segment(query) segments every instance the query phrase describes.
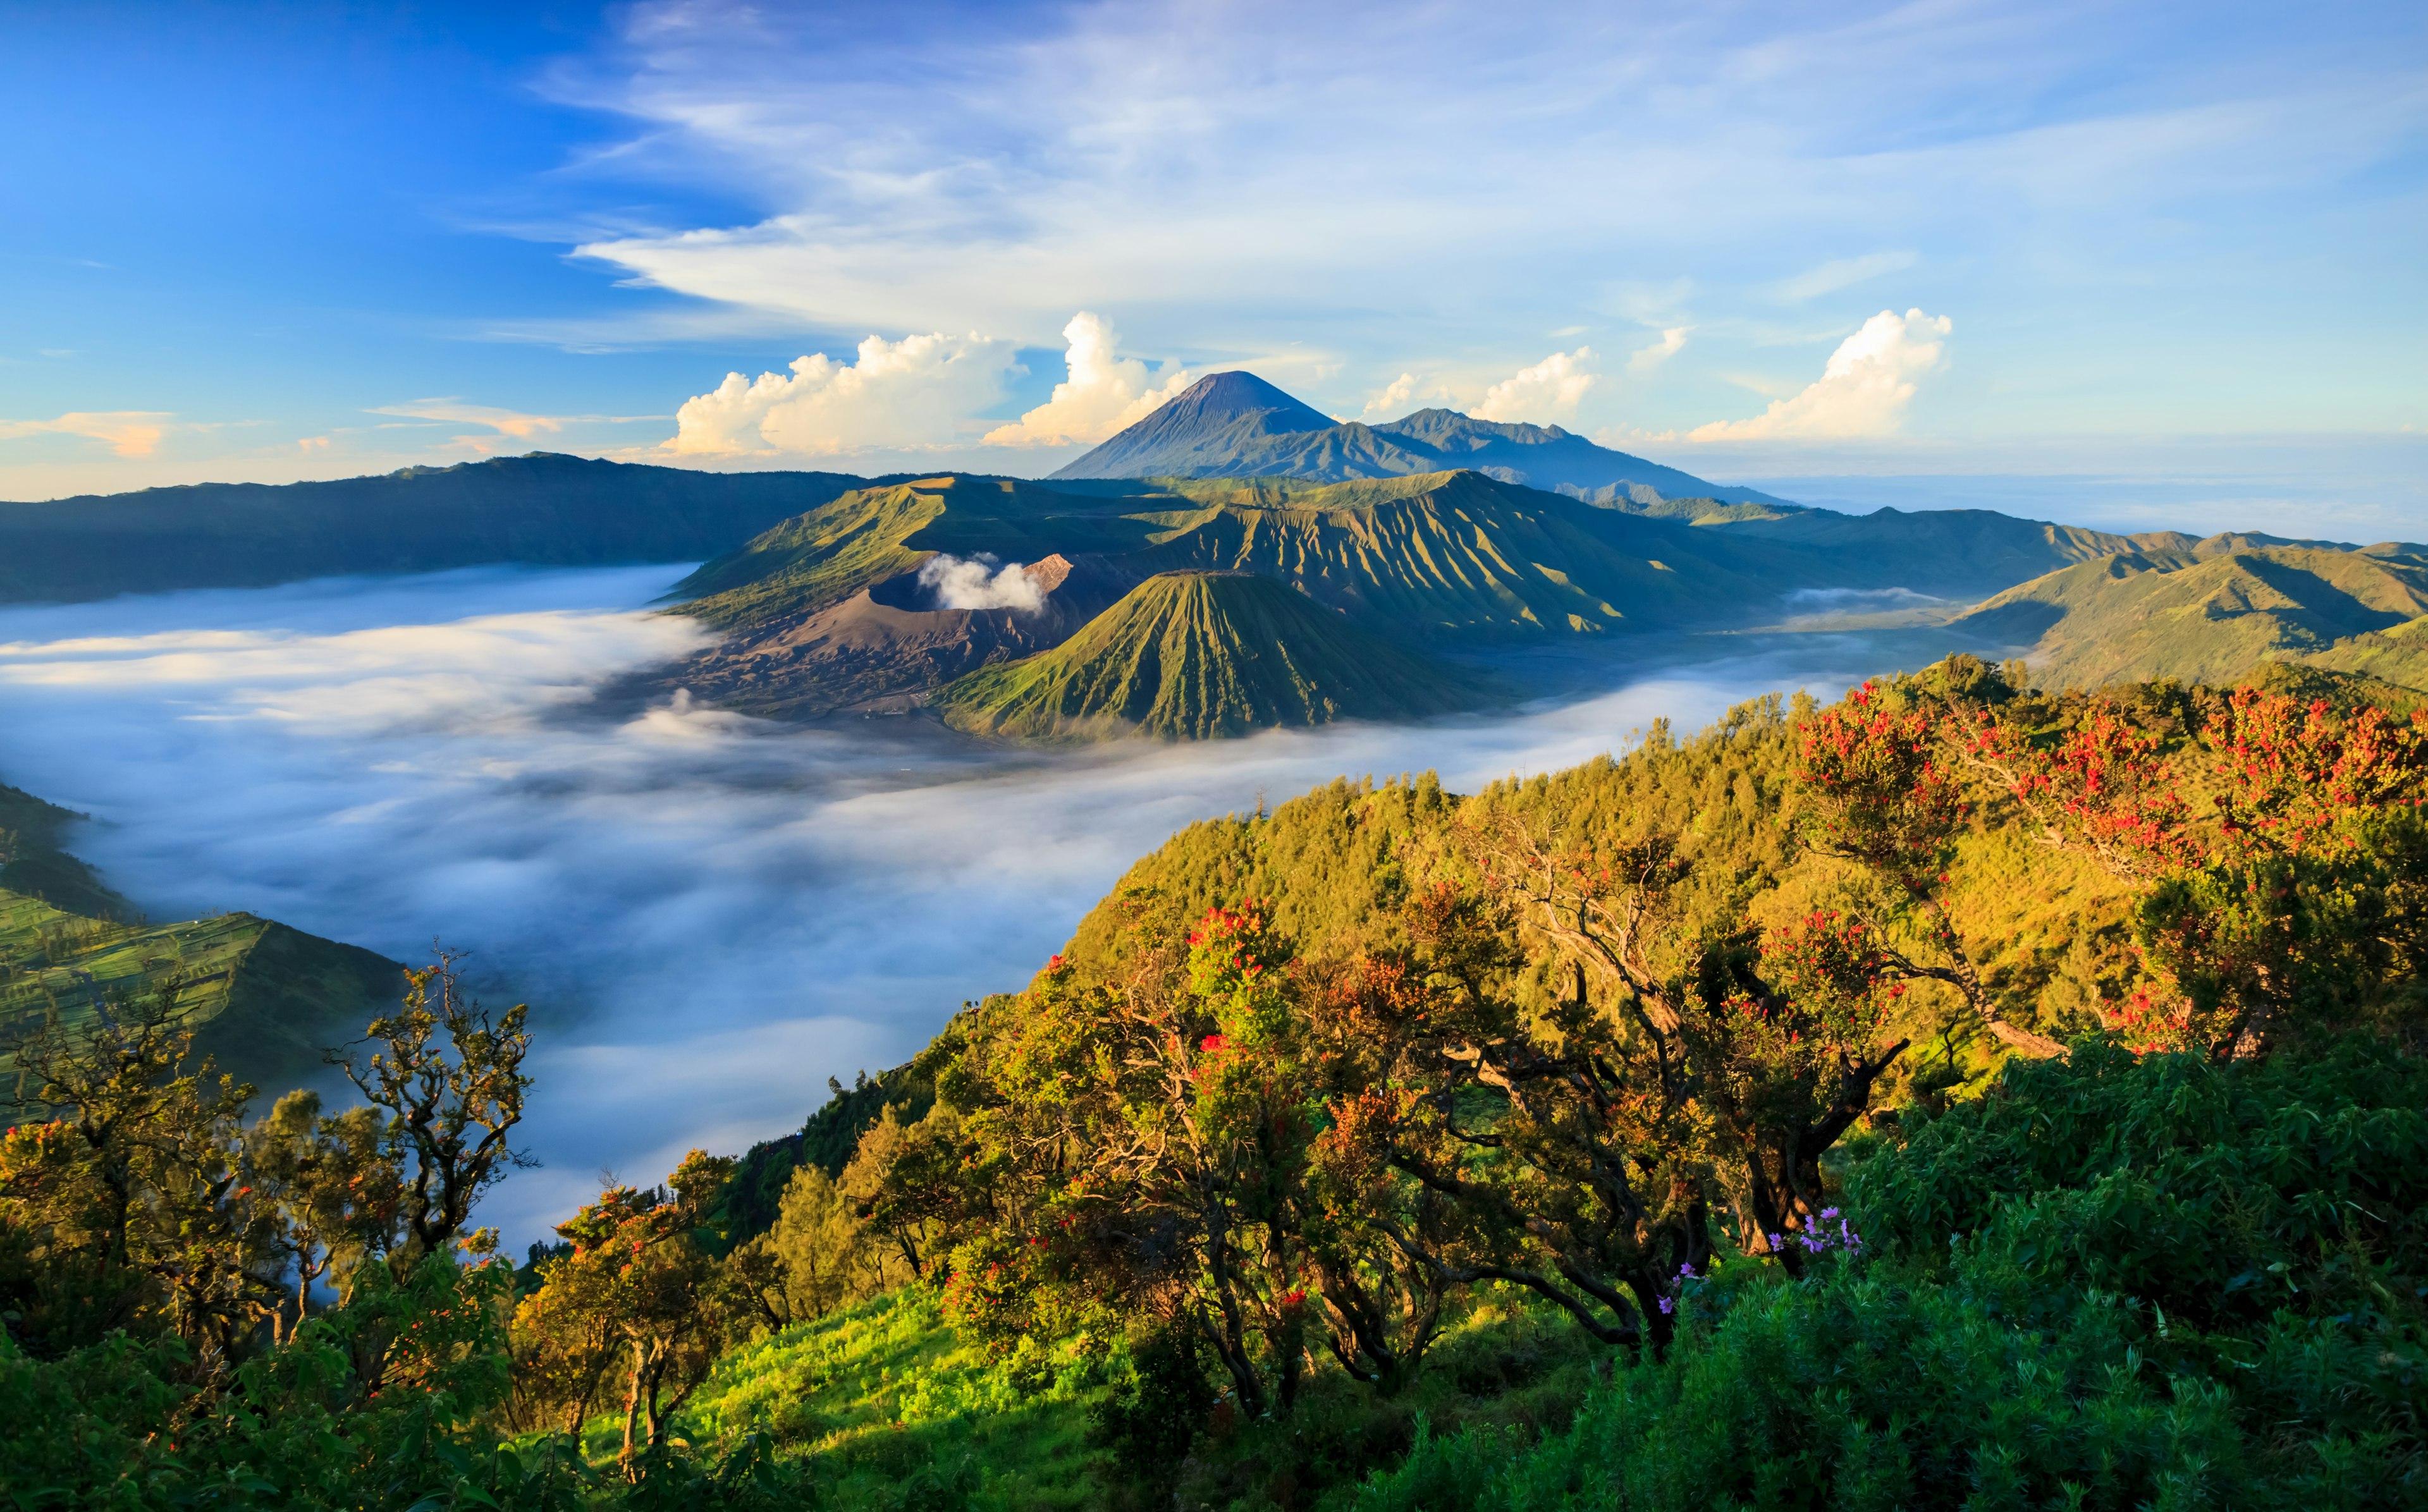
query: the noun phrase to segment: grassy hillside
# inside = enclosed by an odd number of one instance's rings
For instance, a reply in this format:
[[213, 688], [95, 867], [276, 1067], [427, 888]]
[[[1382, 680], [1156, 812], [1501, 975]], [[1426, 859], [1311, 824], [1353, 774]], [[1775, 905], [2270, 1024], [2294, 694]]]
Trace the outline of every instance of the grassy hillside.
[[71, 1025], [90, 1020], [98, 1006], [113, 1000], [166, 993], [199, 1029], [195, 1047], [238, 1075], [275, 1086], [290, 1084], [321, 1067], [320, 1049], [354, 1034], [377, 1005], [394, 1000], [402, 990], [402, 966], [368, 951], [321, 938], [250, 914], [233, 913], [166, 924], [152, 924], [57, 844], [74, 816], [11, 788], [0, 788], [0, 1099], [14, 1086], [7, 1078], [17, 1046], [53, 1016]]
[[0, 602], [79, 600], [186, 588], [258, 586], [329, 575], [430, 571], [497, 562], [573, 565], [701, 560], [862, 482], [858, 477], [811, 472], [722, 474], [536, 453], [442, 467], [415, 467], [384, 476], [284, 485], [203, 484], [37, 503], [0, 502]]
[[1756, 543], [1737, 544], [1682, 525], [1637, 519], [1466, 471], [1329, 485], [1297, 494], [1257, 483], [1233, 492], [1200, 485], [1200, 508], [1152, 515], [1164, 529], [1139, 560], [1154, 569], [1248, 571], [1294, 582], [1319, 602], [1341, 609], [1365, 626], [1432, 638], [1511, 639], [1710, 623], [1738, 606], [1770, 600], [1797, 583], [1813, 566]]
[[[1101, 1455], [1088, 1443], [1088, 1407], [1107, 1395], [1108, 1379], [1124, 1362], [1096, 1341], [1075, 1338], [1014, 1361], [960, 1339], [943, 1320], [933, 1291], [913, 1286], [874, 1298], [760, 1341], [726, 1357], [688, 1407], [686, 1428], [703, 1441], [739, 1433], [762, 1433], [785, 1454], [812, 1456], [818, 1505], [850, 1509], [904, 1507], [1076, 1508], [1094, 1504], [1099, 1488], [1091, 1471]], [[616, 1424], [602, 1422], [593, 1430], [598, 1451], [612, 1455]]]
[[1233, 736], [1272, 726], [1321, 724], [1343, 719], [1410, 719], [1468, 707], [1485, 691], [1472, 676], [1427, 662], [1358, 627], [1279, 580], [1236, 573], [1173, 572], [1151, 577], [1056, 648], [1025, 659], [980, 670], [945, 687], [933, 701], [948, 723], [975, 733], [1050, 740], [1087, 739], [1123, 733], [1189, 739]]
[[1811, 509], [1771, 518], [1724, 523], [1724, 532], [1792, 545], [1826, 556], [1852, 574], [1863, 574], [1861, 586], [1902, 586], [1928, 593], [1962, 598], [1990, 593], [2073, 563], [2096, 560], [2155, 545], [2164, 547], [2183, 539], [2171, 532], [2159, 537], [2135, 537], [2024, 519], [1981, 510], [1915, 511], [1886, 509], [1858, 516]]
[[1956, 623], [1959, 627], [2013, 644], [2035, 642], [2035, 673], [2053, 685], [2098, 686], [2108, 681], [2162, 676], [2214, 681], [2229, 680], [2266, 659], [2306, 659], [2323, 653], [2327, 670], [2363, 672], [2397, 684], [2421, 675], [2411, 635], [2387, 635], [2428, 611], [2428, 559], [2302, 546], [2279, 546], [2200, 554], [2190, 551], [2130, 552], [2070, 567], [2002, 593]]
[[1152, 528], [1122, 518], [1124, 494], [1104, 498], [1061, 493], [1011, 480], [944, 476], [850, 491], [768, 529], [705, 564], [675, 589], [686, 599], [678, 611], [724, 629], [750, 629], [796, 619], [837, 604], [860, 590], [913, 569], [936, 551], [970, 556], [985, 553], [1028, 562], [1049, 555], [1133, 550], [1144, 543]]
[[101, 919], [117, 919], [133, 916], [125, 901], [105, 886], [87, 865], [62, 849], [65, 831], [83, 816], [58, 807], [14, 788], [0, 783], [0, 889], [41, 902], [65, 913]]

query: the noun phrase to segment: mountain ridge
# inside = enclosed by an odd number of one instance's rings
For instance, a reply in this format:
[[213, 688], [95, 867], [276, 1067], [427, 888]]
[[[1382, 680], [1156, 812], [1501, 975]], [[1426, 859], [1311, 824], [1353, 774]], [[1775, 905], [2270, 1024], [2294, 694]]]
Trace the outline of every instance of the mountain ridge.
[[53, 1016], [72, 1026], [87, 1022], [111, 999], [160, 993], [175, 1004], [195, 1032], [194, 1051], [240, 1077], [269, 1081], [312, 1075], [322, 1069], [321, 1047], [357, 1032], [369, 1014], [402, 994], [402, 966], [361, 948], [320, 937], [248, 912], [156, 925], [62, 846], [68, 829], [85, 817], [0, 784], [0, 1102], [8, 1101], [16, 1048]]
[[2248, 546], [2249, 536], [2223, 535], [2179, 548], [2133, 551], [2080, 562], [2010, 588], [1953, 621], [1952, 629], [2011, 644], [2029, 643], [2034, 671], [2056, 685], [2092, 686], [2160, 675], [2214, 682], [2237, 677], [2266, 661], [2294, 661], [2411, 687], [2428, 684], [2428, 646], [2416, 628], [2428, 614], [2428, 554], [2296, 545]]
[[948, 724], [976, 735], [1050, 740], [1090, 740], [1120, 735], [1192, 739], [1244, 735], [1260, 728], [1316, 725], [1354, 718], [1406, 719], [1444, 714], [1470, 706], [1483, 686], [1469, 675], [1432, 665], [1327, 610], [1287, 583], [1246, 572], [1174, 571], [1150, 577], [1061, 643], [1034, 657], [982, 669], [943, 687], [933, 703]]
[[41, 501], [0, 503], [0, 602], [91, 600], [125, 593], [214, 587], [258, 587], [319, 577], [446, 570], [502, 562], [566, 566], [697, 561], [871, 480], [823, 472], [723, 473], [537, 453], [340, 480], [286, 484], [205, 483]]
[[1233, 371], [1208, 375], [1166, 404], [1049, 476], [1049, 480], [1116, 478], [1291, 476], [1339, 481], [1472, 468], [1512, 482], [1551, 491], [1646, 488], [1665, 498], [1691, 496], [1789, 508], [1796, 507], [1756, 490], [1713, 484], [1688, 473], [1607, 448], [1554, 426], [1479, 420], [1448, 409], [1424, 409], [1383, 425], [1333, 421], [1249, 373]]

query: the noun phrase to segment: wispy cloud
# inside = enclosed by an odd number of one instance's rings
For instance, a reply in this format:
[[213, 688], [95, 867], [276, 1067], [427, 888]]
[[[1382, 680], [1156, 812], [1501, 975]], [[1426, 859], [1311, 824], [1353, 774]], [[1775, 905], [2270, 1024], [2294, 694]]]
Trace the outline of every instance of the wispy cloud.
[[[774, 211], [750, 221], [597, 236], [579, 250], [641, 283], [826, 330], [978, 330], [1042, 346], [1075, 309], [1117, 308], [1133, 347], [1200, 369], [1312, 335], [1348, 356], [1337, 386], [1307, 397], [1346, 411], [1429, 353], [1437, 371], [1476, 372], [1519, 331], [1572, 330], [1581, 308], [1699, 333], [1680, 366], [1746, 360], [1741, 324], [1780, 304], [1814, 305], [1894, 273], [1931, 268], [1934, 302], [2026, 301], [2085, 329], [2153, 320], [2127, 301], [2081, 295], [2105, 267], [2132, 262], [2138, 279], [2210, 263], [2217, 231], [2246, 223], [2258, 206], [2389, 164], [2420, 124], [2423, 99], [2387, 64], [2316, 29], [2253, 21], [2183, 49], [2184, 14], [2084, 0], [2042, 8], [1972, 4], [1680, 13], [1657, 27], [1596, 8], [1562, 7], [1523, 29], [1488, 11], [1424, 7], [1379, 29], [1353, 8], [1310, 13], [1254, 1], [1213, 9], [1170, 4], [1002, 12], [956, 28], [690, 3], [636, 8], [619, 52], [552, 79], [557, 95], [639, 122], [623, 164], [743, 187]], [[1627, 399], [1683, 419], [1684, 383]], [[2173, 375], [2194, 386], [2227, 381], [2188, 357]], [[1586, 395], [1583, 415], [1612, 414], [1616, 392]], [[1300, 43], [1277, 56], [1265, 40], [1284, 24]], [[918, 70], [875, 66], [915, 44]], [[2274, 254], [2243, 243], [2246, 279]], [[1813, 246], [1877, 249], [1812, 261]]]
[[1631, 372], [1640, 375], [1653, 370], [1682, 350], [1693, 327], [1681, 325], [1668, 328], [1663, 331], [1659, 339], [1631, 352], [1628, 365]]
[[1827, 262], [1773, 285], [1770, 293], [1781, 302], [1800, 303], [1892, 272], [1911, 268], [1920, 260], [1912, 252], [1883, 252]]
[[[415, 400], [370, 409], [365, 413], [440, 423], [467, 424], [484, 427], [495, 436], [526, 443], [543, 436], [560, 433], [569, 426], [636, 423], [669, 418], [664, 415], [544, 415], [465, 402], [457, 398]], [[477, 434], [455, 436], [455, 444], [484, 452], [501, 449], [489, 439]], [[306, 439], [302, 445], [307, 450], [327, 445], [327, 437]]]
[[64, 434], [105, 442], [120, 457], [139, 458], [152, 456], [174, 414], [169, 412], [114, 411], [110, 412], [70, 412], [47, 420], [0, 420], [0, 440], [45, 434]]

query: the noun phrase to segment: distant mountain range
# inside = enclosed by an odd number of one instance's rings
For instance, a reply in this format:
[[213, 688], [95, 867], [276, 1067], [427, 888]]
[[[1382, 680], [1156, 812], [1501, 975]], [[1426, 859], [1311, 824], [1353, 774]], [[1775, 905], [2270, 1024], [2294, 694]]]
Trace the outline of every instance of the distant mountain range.
[[2096, 687], [2114, 681], [2164, 677], [2221, 682], [2241, 677], [2266, 662], [2281, 662], [2365, 676], [2409, 690], [2428, 691], [2428, 548], [2396, 542], [2362, 548], [2237, 533], [2118, 554], [2067, 567], [2003, 592], [1954, 622], [1951, 627], [1993, 641], [2029, 647], [2036, 676], [2051, 686]]
[[[1605, 507], [1458, 470], [1335, 483], [1292, 479], [1019, 481], [947, 476], [851, 491], [771, 528], [679, 584], [682, 612], [727, 632], [719, 645], [660, 679], [723, 706], [775, 716], [902, 709], [931, 701], [965, 727], [1024, 737], [1091, 727], [1175, 734], [1230, 724], [1210, 707], [1147, 719], [1133, 706], [1139, 679], [1057, 672], [1045, 682], [986, 675], [984, 708], [943, 689], [999, 664], [1063, 668], [1055, 648], [1088, 638], [1124, 594], [1161, 574], [1245, 574], [1290, 587], [1320, 615], [1296, 621], [1287, 643], [1239, 627], [1279, 625], [1275, 614], [1243, 615], [1222, 633], [1267, 664], [1346, 669], [1353, 658], [1316, 656], [1307, 637], [1374, 635], [1426, 659], [1436, 681], [1468, 704], [1485, 695], [1432, 658], [1441, 651], [1749, 623], [1802, 590], [1901, 588], [1963, 601], [2067, 564], [2138, 549], [2137, 540], [1976, 512], [1856, 518], [1806, 510], [1706, 523]], [[1025, 564], [1040, 591], [1032, 607], [957, 607], [942, 598], [922, 570], [940, 556]], [[1338, 682], [1341, 696], [1267, 700], [1279, 723], [1372, 716], [1425, 706], [1393, 660], [1402, 691], [1388, 698]], [[1023, 702], [1016, 717], [990, 701], [1017, 685], [1027, 699], [1051, 683], [1051, 717]], [[1142, 635], [1136, 603], [1121, 610], [1124, 644]], [[1073, 689], [1102, 691], [1104, 704], [1075, 711]], [[1208, 588], [1218, 609], [1252, 591]]]
[[1402, 477], [1468, 468], [1504, 481], [1618, 505], [1653, 506], [1669, 499], [1693, 498], [1792, 509], [1798, 507], [1752, 489], [1713, 484], [1692, 475], [1600, 446], [1556, 427], [1481, 421], [1445, 409], [1426, 409], [1381, 426], [1336, 421], [1246, 371], [1210, 374], [1150, 415], [1051, 476], [1053, 480], [1288, 477], [1330, 481]]
[[868, 480], [845, 475], [805, 472], [721, 474], [534, 453], [439, 468], [415, 467], [382, 476], [283, 485], [202, 484], [30, 503], [0, 503], [0, 601], [73, 601], [187, 588], [263, 586], [323, 576], [431, 571], [502, 562], [569, 565], [701, 560]]
[[[1956, 628], [1986, 644], [2027, 647], [2053, 678], [2228, 675], [2261, 658], [2329, 658], [2408, 669], [2407, 548], [2160, 532], [2124, 536], [1973, 510], [1847, 515], [1702, 480], [1560, 431], [1426, 410], [1380, 426], [1337, 422], [1251, 374], [1214, 373], [1044, 481], [961, 474], [869, 479], [822, 472], [716, 474], [542, 454], [321, 483], [201, 486], [0, 507], [0, 602], [516, 562], [560, 565], [701, 560], [676, 610], [722, 633], [716, 646], [640, 684], [779, 718], [933, 707], [967, 728], [1026, 739], [1111, 728], [1179, 736], [1468, 705], [1491, 695], [1443, 654], [1571, 637], [1751, 625], [1791, 616], [1796, 595], [1894, 589], [1945, 601]], [[1018, 593], [958, 597], [929, 568], [1010, 576]], [[1241, 574], [1288, 588], [1291, 601], [1221, 576]]]

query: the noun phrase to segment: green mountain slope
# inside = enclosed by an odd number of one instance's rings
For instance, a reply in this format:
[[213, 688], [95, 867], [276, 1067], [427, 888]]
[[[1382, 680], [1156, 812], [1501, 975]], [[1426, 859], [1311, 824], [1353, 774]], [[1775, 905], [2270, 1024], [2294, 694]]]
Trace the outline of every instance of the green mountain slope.
[[1246, 574], [1175, 572], [1150, 578], [1056, 648], [1023, 660], [981, 670], [945, 686], [933, 702], [948, 723], [975, 733], [1035, 739], [1088, 739], [1130, 732], [1167, 738], [1235, 737], [1259, 728], [1326, 723], [1342, 718], [1408, 719], [1472, 706], [1482, 689], [1468, 675], [1426, 663], [1327, 610], [1284, 583]]
[[2360, 675], [2397, 688], [2428, 694], [2428, 617], [2409, 620], [2381, 631], [2367, 631], [2338, 642], [2324, 649], [2301, 658], [2305, 665], [2325, 671]]
[[205, 484], [33, 503], [0, 502], [0, 601], [68, 601], [185, 588], [260, 586], [328, 575], [429, 571], [499, 562], [565, 565], [700, 560], [864, 481], [830, 473], [714, 473], [534, 453], [439, 468], [417, 467], [384, 476], [285, 485]]
[[2071, 564], [2146, 548], [2190, 545], [2190, 539], [2173, 531], [2152, 536], [2128, 536], [2020, 518], [1982, 510], [1915, 511], [1882, 510], [1861, 516], [1816, 510], [1724, 524], [1725, 533], [1794, 546], [1869, 576], [1877, 586], [1902, 586], [1943, 596], [1968, 598], [1993, 593]]
[[2420, 675], [2410, 636], [2383, 636], [2428, 612], [2428, 558], [2293, 546], [2249, 550], [2130, 552], [2069, 567], [2002, 593], [1955, 623], [1957, 627], [2012, 644], [2035, 642], [2035, 671], [2052, 686], [2095, 686], [2114, 680], [2164, 676], [2216, 681], [2236, 677], [2264, 659], [2320, 659], [2328, 670], [2363, 672], [2394, 683]]
[[749, 539], [739, 547], [703, 564], [675, 589], [686, 601], [677, 610], [722, 629], [758, 627], [828, 609], [861, 590], [910, 571], [937, 551], [970, 557], [984, 553], [1029, 562], [1050, 555], [1132, 550], [1146, 543], [1151, 527], [1122, 519], [1128, 496], [1093, 497], [1059, 492], [1014, 480], [942, 476], [850, 490]]
[[1294, 494], [1257, 484], [1233, 491], [1199, 484], [1200, 508], [1151, 516], [1165, 528], [1139, 560], [1155, 570], [1243, 570], [1292, 581], [1320, 602], [1346, 610], [1367, 626], [1434, 637], [1517, 638], [1711, 623], [1741, 605], [1771, 599], [1801, 582], [1814, 565], [1754, 542], [1741, 544], [1683, 525], [1633, 518], [1466, 471], [1330, 485]]
[[197, 1028], [196, 1047], [228, 1071], [271, 1085], [288, 1084], [320, 1068], [320, 1048], [352, 1038], [379, 1005], [395, 1000], [402, 991], [402, 966], [373, 952], [309, 935], [251, 914], [234, 913], [164, 925], [149, 924], [124, 899], [106, 888], [84, 863], [57, 848], [58, 837], [77, 816], [10, 788], [0, 787], [0, 1101], [12, 1096], [14, 1051], [54, 1013], [73, 1025], [113, 999], [167, 993]]

